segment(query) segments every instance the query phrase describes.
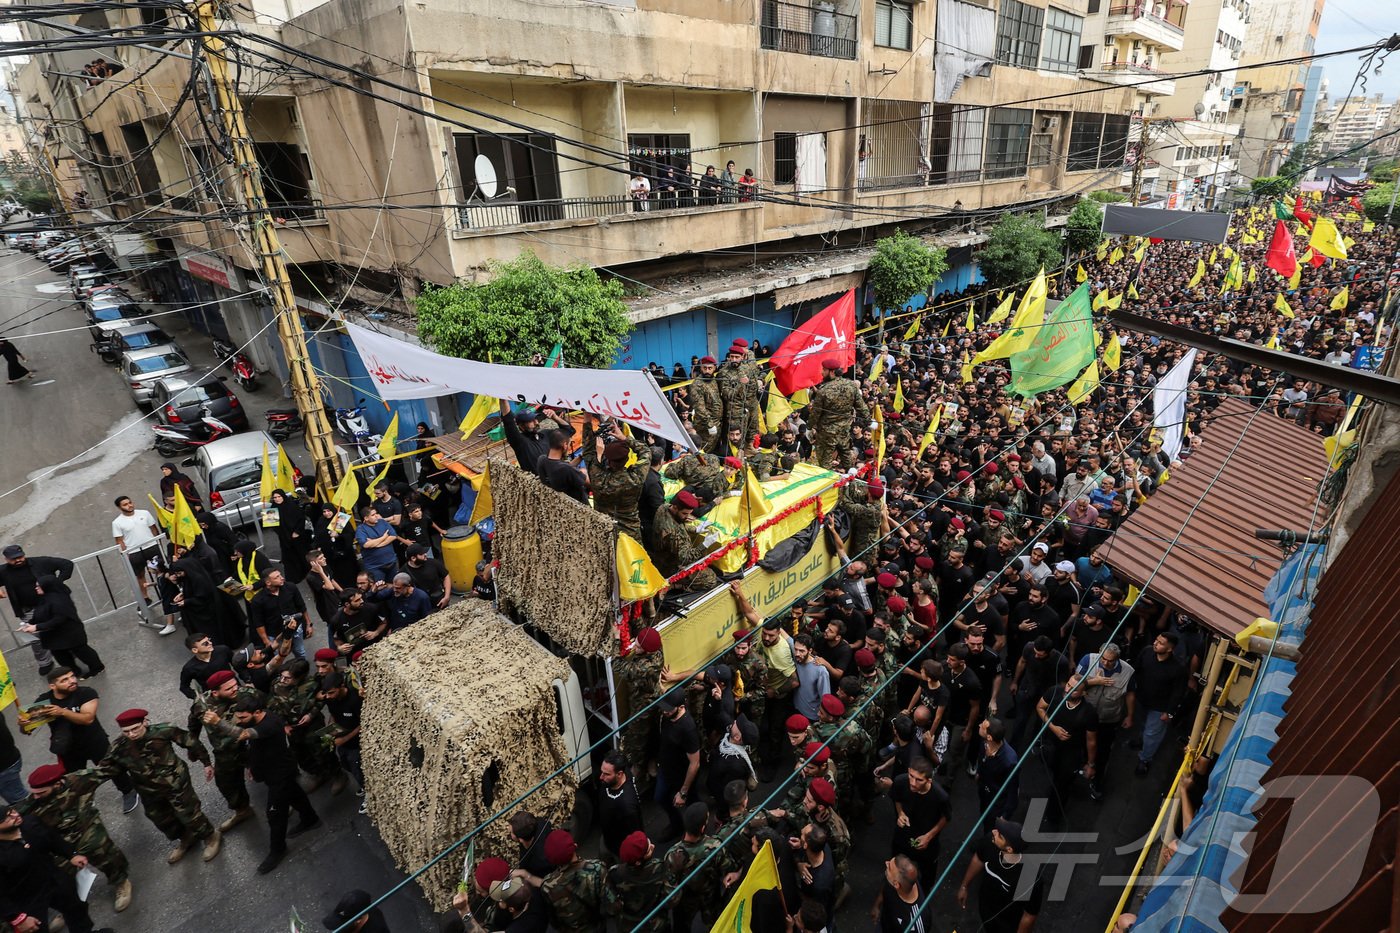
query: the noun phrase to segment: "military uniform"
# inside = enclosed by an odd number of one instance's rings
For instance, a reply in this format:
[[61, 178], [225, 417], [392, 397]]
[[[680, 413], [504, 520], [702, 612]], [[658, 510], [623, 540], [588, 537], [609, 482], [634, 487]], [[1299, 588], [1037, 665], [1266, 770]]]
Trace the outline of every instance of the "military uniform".
[[[245, 780], [247, 765], [244, 744], [238, 741], [236, 733], [231, 736], [225, 730], [209, 729], [208, 736], [213, 753], [214, 784], [234, 812], [244, 810], [252, 804]], [[262, 703], [266, 700], [262, 692], [249, 685], [242, 685], [233, 699], [225, 701], [210, 692], [198, 696], [192, 705], [191, 720], [202, 722], [204, 713], [212, 711], [224, 722], [233, 727], [233, 707], [239, 698], [252, 697]]]
[[724, 406], [724, 432], [737, 429], [747, 438], [752, 438], [759, 430], [759, 400], [762, 387], [762, 374], [750, 351], [742, 360], [723, 362], [718, 373], [718, 383]]
[[770, 821], [766, 811], [758, 810], [757, 815], [750, 820], [749, 816], [755, 809], [750, 809], [731, 816], [717, 829], [714, 835], [720, 840], [731, 863], [737, 866], [746, 864], [752, 855], [752, 839], [759, 830], [769, 827]]
[[[57, 833], [104, 875], [111, 886], [116, 887], [129, 879], [129, 863], [121, 849], [112, 841], [93, 799], [96, 790], [104, 780], [93, 768], [66, 774], [60, 785], [42, 799], [31, 795], [18, 806], [24, 816], [32, 816]], [[71, 871], [71, 866], [65, 859], [60, 866]]]
[[[746, 658], [741, 661], [732, 648], [722, 659], [736, 674], [733, 689], [737, 707], [755, 724], [763, 724], [767, 698], [766, 691], [768, 668], [765, 659], [757, 649], [754, 638]], [[756, 759], [758, 749], [750, 749], [750, 755]]]
[[[663, 502], [657, 511], [652, 523], [653, 537], [656, 547], [653, 557], [659, 571], [668, 578], [684, 568], [701, 559], [705, 555], [694, 543], [689, 530], [671, 512], [669, 503]], [[688, 577], [679, 584], [687, 589], [704, 591], [717, 586], [719, 581], [713, 570], [707, 567]]]
[[702, 453], [689, 453], [664, 467], [662, 472], [665, 477], [681, 481], [703, 499], [713, 501], [720, 497], [727, 487], [727, 483], [721, 459], [715, 456], [708, 456]]
[[592, 493], [594, 508], [615, 520], [620, 531], [641, 542], [642, 534], [638, 505], [643, 485], [650, 470], [651, 450], [645, 443], [635, 438], [624, 439], [636, 455], [636, 462], [631, 466], [613, 470], [599, 462], [593, 432], [586, 429], [583, 447], [583, 458], [586, 464]]
[[145, 814], [168, 839], [177, 840], [193, 837], [203, 839], [213, 834], [216, 830], [204, 814], [190, 781], [188, 767], [175, 753], [176, 745], [185, 748], [191, 758], [207, 766], [212, 763], [206, 747], [185, 730], [168, 723], [150, 724], [143, 738], [134, 741], [122, 734], [113, 742], [107, 754], [92, 771], [104, 781], [121, 775], [128, 779], [139, 794]]
[[[663, 859], [666, 868], [668, 890], [685, 883], [673, 900], [673, 929], [689, 932], [694, 915], [698, 913], [706, 926], [713, 926], [724, 904], [720, 894], [723, 876], [734, 868], [718, 837], [708, 835], [691, 843], [682, 838], [669, 849]], [[691, 877], [691, 873], [717, 849], [718, 853]]]
[[[614, 662], [613, 667], [614, 678], [626, 688], [628, 716], [634, 716], [654, 701], [661, 693], [660, 677], [665, 663], [662, 651], [647, 653], [635, 649], [631, 654]], [[646, 761], [650, 736], [654, 727], [655, 711], [649, 710], [625, 727], [621, 739], [621, 750], [640, 773]]]
[[691, 406], [691, 425], [699, 441], [701, 449], [716, 450], [724, 441], [719, 429], [723, 416], [723, 398], [719, 383], [714, 376], [697, 375], [692, 384], [688, 396]]
[[[292, 727], [289, 744], [298, 767], [319, 782], [334, 776], [341, 770], [334, 752], [316, 734], [325, 724], [322, 700], [317, 696], [318, 686], [315, 678], [309, 678], [290, 688], [281, 684], [276, 685], [266, 707]], [[304, 727], [296, 725], [306, 715], [311, 719]]]
[[652, 856], [638, 865], [619, 863], [610, 869], [607, 876], [606, 909], [609, 915], [616, 918], [618, 931], [639, 930], [639, 933], [665, 933], [669, 928], [668, 910], [660, 910], [644, 926], [638, 927], [646, 916], [660, 903], [667, 893], [667, 874], [665, 866], [660, 858]]
[[607, 869], [602, 861], [590, 859], [581, 859], [571, 864], [558, 867], [542, 880], [541, 890], [549, 905], [552, 926], [560, 933], [606, 933], [605, 907], [607, 880]]
[[836, 764], [837, 777], [835, 782], [838, 796], [838, 807], [848, 813], [852, 812], [851, 805], [854, 799], [857, 775], [866, 770], [868, 759], [873, 750], [873, 743], [869, 735], [855, 722], [848, 718], [829, 723], [823, 722], [813, 723], [813, 740], [824, 742], [832, 738], [829, 747]]
[[966, 555], [968, 551], [968, 543], [966, 537], [961, 534], [945, 535], [940, 541], [939, 546], [940, 556], [945, 562], [950, 551], [957, 550], [961, 551]]
[[852, 465], [851, 430], [855, 422], [867, 423], [870, 419], [870, 413], [857, 384], [851, 379], [838, 376], [827, 379], [812, 390], [808, 419], [809, 431], [813, 438], [813, 460], [819, 467], [829, 468], [833, 458], [838, 457], [842, 468], [847, 470]]
[[783, 472], [780, 468], [780, 456], [775, 448], [756, 448], [745, 459], [747, 464], [753, 471], [759, 481], [766, 481], [770, 479], [776, 474]]
[[870, 501], [866, 484], [860, 482], [851, 482], [841, 490], [840, 504], [852, 521], [846, 554], [852, 559], [872, 560], [874, 554], [866, 554], [873, 549], [878, 539], [883, 515], [882, 503], [878, 500]]

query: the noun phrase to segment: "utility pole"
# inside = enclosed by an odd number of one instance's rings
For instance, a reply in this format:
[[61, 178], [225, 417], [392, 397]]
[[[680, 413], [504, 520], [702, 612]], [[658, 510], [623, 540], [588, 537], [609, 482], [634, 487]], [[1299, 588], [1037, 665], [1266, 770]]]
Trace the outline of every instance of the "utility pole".
[[1151, 98], [1143, 106], [1143, 115], [1141, 119], [1141, 128], [1137, 154], [1134, 161], [1131, 185], [1131, 207], [1139, 206], [1143, 176], [1149, 139], [1149, 133], [1151, 120], [1146, 116], [1146, 110]]
[[336, 487], [342, 475], [335, 449], [331, 427], [325, 414], [318, 378], [310, 362], [302, 325], [274, 224], [263, 189], [260, 167], [253, 147], [236, 87], [231, 83], [225, 45], [216, 34], [219, 28], [216, 2], [205, 0], [197, 5], [197, 15], [211, 81], [239, 175], [263, 278], [272, 295], [278, 333], [290, 374], [293, 397], [306, 428], [307, 444], [314, 460], [318, 483], [327, 494]]

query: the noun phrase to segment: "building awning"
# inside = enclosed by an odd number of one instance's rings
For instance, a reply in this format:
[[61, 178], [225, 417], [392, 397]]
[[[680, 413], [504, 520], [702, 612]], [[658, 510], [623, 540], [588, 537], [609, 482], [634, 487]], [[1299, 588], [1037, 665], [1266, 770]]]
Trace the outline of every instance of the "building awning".
[[1245, 401], [1229, 399], [1218, 405], [1189, 459], [1170, 471], [1170, 478], [1104, 545], [1106, 560], [1120, 576], [1141, 587], [1149, 578], [1152, 597], [1187, 613], [1220, 634], [1231, 638], [1256, 618], [1269, 615], [1262, 594], [1283, 560], [1279, 548], [1254, 538], [1254, 528], [1279, 528], [1305, 532], [1310, 528], [1319, 487], [1326, 474], [1327, 458], [1321, 437], [1269, 411], [1259, 413]]

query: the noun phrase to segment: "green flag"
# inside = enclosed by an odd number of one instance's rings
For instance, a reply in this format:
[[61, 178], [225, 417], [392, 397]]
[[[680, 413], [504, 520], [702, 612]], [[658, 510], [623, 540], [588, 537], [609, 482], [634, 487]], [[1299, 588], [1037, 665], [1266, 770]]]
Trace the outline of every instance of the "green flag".
[[1281, 201], [1273, 201], [1273, 207], [1276, 219], [1283, 220], [1289, 220], [1293, 218], [1293, 211]]
[[1088, 283], [1081, 285], [1045, 318], [1044, 326], [1038, 327], [1029, 347], [1010, 356], [1009, 363], [1012, 371], [1011, 392], [1028, 398], [1056, 388], [1074, 380], [1096, 357], [1091, 302]]

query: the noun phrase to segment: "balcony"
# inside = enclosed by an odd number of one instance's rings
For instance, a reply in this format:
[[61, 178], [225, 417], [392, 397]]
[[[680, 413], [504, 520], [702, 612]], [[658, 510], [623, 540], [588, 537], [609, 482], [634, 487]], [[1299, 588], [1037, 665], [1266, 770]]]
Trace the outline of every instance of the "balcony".
[[[1175, 80], [1171, 74], [1151, 67], [1129, 62], [1106, 62], [1098, 79], [1111, 83], [1133, 86], [1135, 91], [1141, 94], [1156, 96], [1171, 96], [1175, 90]], [[1155, 76], [1159, 80], [1152, 80]]]
[[609, 195], [596, 197], [519, 201], [500, 200], [492, 202], [479, 201], [453, 206], [457, 216], [455, 232], [459, 235], [481, 232], [506, 231], [532, 224], [549, 225], [633, 215], [652, 217], [667, 215], [685, 216], [701, 211], [749, 202], [661, 199], [653, 192], [645, 211], [639, 210], [636, 202], [628, 195]]
[[1181, 51], [1184, 44], [1184, 31], [1182, 27], [1172, 23], [1155, 13], [1148, 4], [1128, 4], [1110, 6], [1104, 32], [1106, 37], [1120, 36], [1144, 40], [1171, 51]]
[[766, 0], [763, 7], [761, 31], [761, 44], [764, 49], [807, 55], [848, 60], [856, 59], [859, 33], [857, 17], [836, 12], [834, 4], [817, 0], [812, 7], [770, 0]]

